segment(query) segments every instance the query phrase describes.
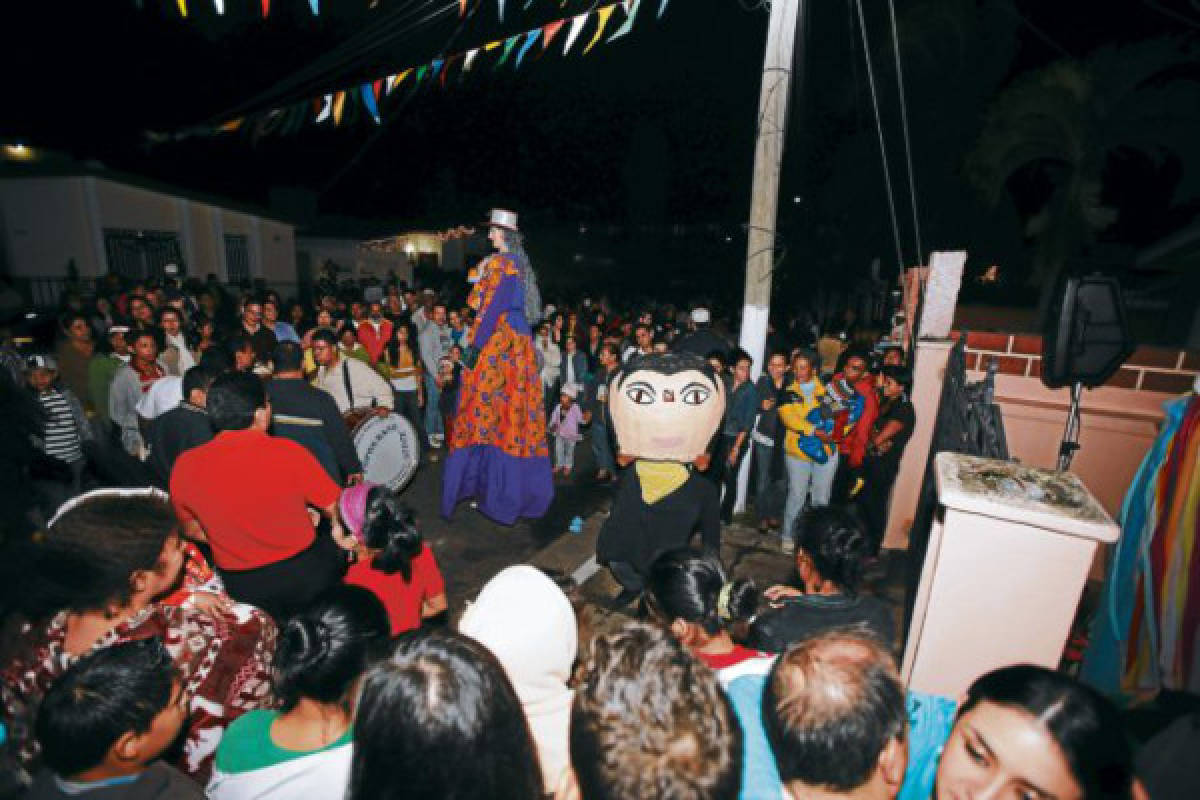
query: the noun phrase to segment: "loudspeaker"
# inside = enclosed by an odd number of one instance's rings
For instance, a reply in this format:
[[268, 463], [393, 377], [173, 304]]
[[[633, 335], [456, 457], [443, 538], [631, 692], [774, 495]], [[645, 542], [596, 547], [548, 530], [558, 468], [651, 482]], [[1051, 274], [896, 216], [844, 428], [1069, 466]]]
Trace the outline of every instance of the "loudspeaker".
[[1135, 346], [1129, 331], [1119, 285], [1114, 277], [1096, 274], [1087, 276], [1065, 275], [1059, 279], [1043, 333], [1042, 381], [1047, 387], [1054, 388], [1080, 383], [1089, 388], [1094, 388], [1108, 379], [1132, 353]]

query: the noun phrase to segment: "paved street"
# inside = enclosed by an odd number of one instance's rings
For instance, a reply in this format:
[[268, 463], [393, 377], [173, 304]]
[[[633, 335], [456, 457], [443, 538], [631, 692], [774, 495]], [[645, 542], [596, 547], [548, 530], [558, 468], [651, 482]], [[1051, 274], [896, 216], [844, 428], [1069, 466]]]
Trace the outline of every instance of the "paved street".
[[[605, 569], [594, 567], [595, 542], [611, 501], [612, 489], [594, 482], [594, 464], [587, 438], [576, 449], [577, 468], [569, 481], [556, 481], [556, 496], [547, 516], [532, 523], [524, 522], [510, 528], [496, 524], [463, 503], [449, 522], [439, 515], [441, 491], [441, 461], [423, 463], [403, 498], [416, 508], [422, 530], [435, 553], [445, 578], [452, 619], [456, 617], [489, 578], [508, 565], [526, 562], [578, 578], [587, 610], [583, 625], [595, 629], [610, 625], [614, 616], [605, 605], [620, 589]], [[760, 589], [791, 579], [793, 571], [792, 559], [780, 550], [777, 536], [760, 534], [752, 525], [736, 521], [723, 529], [722, 558], [734, 576], [752, 578]], [[867, 588], [890, 602], [896, 614], [898, 631], [903, 598], [903, 559], [892, 557], [885, 575]], [[577, 515], [585, 520], [582, 533], [568, 533], [569, 522]], [[633, 614], [632, 606], [616, 616]]]

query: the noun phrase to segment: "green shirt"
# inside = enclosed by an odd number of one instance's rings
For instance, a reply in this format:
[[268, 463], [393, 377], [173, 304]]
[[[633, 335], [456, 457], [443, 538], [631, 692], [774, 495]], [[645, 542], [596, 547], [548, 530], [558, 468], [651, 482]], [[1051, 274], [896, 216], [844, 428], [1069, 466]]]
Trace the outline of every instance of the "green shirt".
[[241, 773], [264, 768], [306, 756], [335, 749], [350, 744], [352, 740], [352, 727], [335, 741], [321, 748], [309, 751], [290, 750], [276, 745], [271, 736], [271, 726], [282, 715], [279, 711], [253, 710], [242, 715], [229, 726], [222, 738], [216, 754], [215, 766], [217, 770], [229, 774]]
[[110, 354], [93, 356], [88, 365], [88, 390], [91, 404], [94, 408], [97, 417], [106, 422], [110, 420], [109, 407], [109, 391], [116, 372], [126, 363], [116, 356]]

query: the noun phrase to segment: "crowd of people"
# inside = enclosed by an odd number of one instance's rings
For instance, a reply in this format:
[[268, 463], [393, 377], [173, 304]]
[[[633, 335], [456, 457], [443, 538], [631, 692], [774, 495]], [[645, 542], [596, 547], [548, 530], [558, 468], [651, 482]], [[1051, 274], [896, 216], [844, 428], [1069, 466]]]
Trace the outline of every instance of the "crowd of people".
[[[980, 676], [963, 699], [906, 693], [897, 674], [893, 611], [861, 587], [885, 534], [889, 494], [915, 422], [904, 350], [851, 323], [821, 331], [801, 324], [770, 332], [762, 366], [737, 347], [708, 307], [616, 307], [606, 301], [543, 305], [531, 292], [514, 218], [492, 228], [499, 257], [484, 263], [471, 292], [383, 284], [317, 288], [310, 306], [265, 291], [234, 296], [213, 281], [118, 285], [63, 310], [56, 347], [21, 353], [0, 342], [2, 406], [12, 425], [3, 585], [5, 642], [0, 658], [2, 796], [117, 798], [581, 798], [991, 798], [1130, 799], [1144, 795], [1119, 717], [1108, 699], [1053, 671], [1018, 665]], [[665, 353], [684, 354], [723, 388], [724, 412], [706, 454], [678, 476], [697, 492], [675, 496], [688, 521], [685, 540], [609, 566], [624, 588], [614, 608], [637, 601], [635, 615], [594, 631], [572, 579], [518, 564], [495, 574], [458, 618], [451, 619], [441, 566], [399, 493], [367, 482], [345, 415], [401, 414], [419, 435], [425, 465], [440, 464], [448, 477], [442, 512], [469, 496], [499, 522], [540, 514], [549, 498], [529, 464], [561, 480], [611, 483], [631, 466], [616, 437], [610, 403], [619, 370]], [[794, 561], [796, 584], [761, 587], [729, 575], [719, 556], [720, 524], [732, 522], [739, 471], [749, 458], [754, 521]], [[527, 481], [518, 500], [488, 494], [488, 482]], [[580, 475], [577, 446], [588, 442], [596, 472]]]

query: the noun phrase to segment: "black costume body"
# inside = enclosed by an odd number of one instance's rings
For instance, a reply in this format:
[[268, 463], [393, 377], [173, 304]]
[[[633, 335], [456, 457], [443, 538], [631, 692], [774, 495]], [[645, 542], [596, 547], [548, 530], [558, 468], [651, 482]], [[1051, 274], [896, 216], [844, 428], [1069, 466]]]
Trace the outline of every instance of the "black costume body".
[[600, 531], [597, 544], [597, 561], [611, 568], [622, 584], [627, 584], [625, 573], [617, 564], [629, 565], [639, 576], [645, 576], [650, 566], [659, 555], [670, 550], [687, 546], [698, 529], [704, 549], [719, 553], [720, 544], [719, 495], [713, 483], [689, 468], [689, 477], [682, 485], [653, 504], [647, 504], [643, 498], [641, 484], [635, 464], [623, 471], [610, 514]]

